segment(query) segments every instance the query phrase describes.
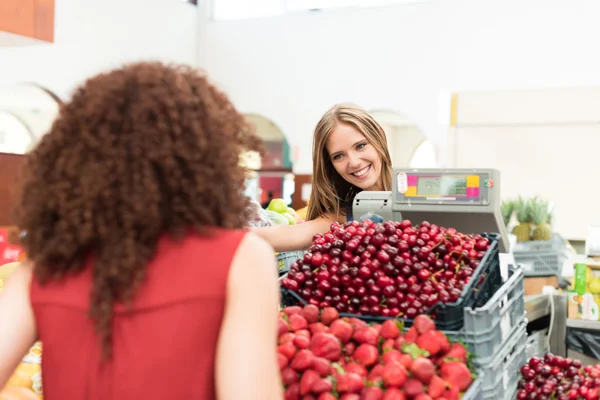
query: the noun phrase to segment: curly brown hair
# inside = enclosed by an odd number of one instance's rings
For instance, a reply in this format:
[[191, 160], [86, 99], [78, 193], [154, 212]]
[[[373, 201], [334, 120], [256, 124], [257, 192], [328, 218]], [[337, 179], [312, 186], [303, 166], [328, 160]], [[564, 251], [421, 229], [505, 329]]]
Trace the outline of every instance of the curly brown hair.
[[64, 105], [50, 131], [26, 158], [20, 202], [16, 213], [18, 227], [26, 232], [23, 244], [33, 265], [36, 278], [43, 283], [76, 273], [85, 267], [88, 256], [93, 255], [93, 287], [90, 297], [90, 315], [95, 321], [105, 357], [110, 357], [113, 307], [117, 302], [130, 303], [137, 286], [144, 280], [147, 264], [153, 256], [158, 239], [167, 232], [180, 239], [190, 227], [203, 234], [209, 233], [205, 227], [244, 228], [250, 217], [250, 201], [244, 194], [246, 170], [240, 163], [240, 155], [247, 150], [262, 153], [262, 142], [254, 133], [253, 129], [222, 92], [217, 89], [197, 70], [184, 66], [171, 66], [158, 63], [137, 63], [91, 78], [75, 91], [71, 101]]

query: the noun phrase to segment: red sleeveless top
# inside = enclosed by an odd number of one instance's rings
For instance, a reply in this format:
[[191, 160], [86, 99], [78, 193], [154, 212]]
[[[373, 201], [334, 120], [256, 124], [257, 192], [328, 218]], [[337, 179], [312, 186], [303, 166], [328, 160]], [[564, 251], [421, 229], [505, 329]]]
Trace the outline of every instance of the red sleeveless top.
[[101, 364], [101, 345], [92, 320], [88, 318], [89, 300], [92, 284], [91, 267], [61, 282], [54, 282], [41, 286], [34, 279], [31, 286], [31, 301], [35, 315], [39, 337], [43, 344], [42, 365], [44, 400], [96, 399], [101, 400], [165, 400], [169, 399], [206, 400], [215, 398], [215, 376], [214, 371], [216, 348], [224, 310], [227, 278], [232, 259], [245, 232], [217, 229], [212, 237], [189, 236], [180, 244], [165, 237], [159, 241], [155, 257], [148, 266], [146, 279], [140, 286], [130, 311], [119, 305], [115, 310], [113, 334], [113, 358]]

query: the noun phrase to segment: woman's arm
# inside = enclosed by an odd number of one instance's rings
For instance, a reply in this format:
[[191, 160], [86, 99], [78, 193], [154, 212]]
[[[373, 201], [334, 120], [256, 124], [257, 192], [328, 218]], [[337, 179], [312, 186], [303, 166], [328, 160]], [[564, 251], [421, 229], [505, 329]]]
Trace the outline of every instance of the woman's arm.
[[324, 233], [328, 231], [331, 224], [336, 220], [329, 216], [325, 216], [296, 225], [280, 225], [268, 227], [252, 228], [252, 232], [264, 239], [268, 243], [278, 252], [305, 250], [311, 246], [314, 235], [318, 233]]
[[277, 278], [277, 268], [272, 248], [260, 238], [249, 233], [239, 246], [230, 269], [227, 287], [226, 307], [217, 348], [216, 365], [216, 381], [217, 399], [222, 400], [283, 400], [283, 392], [276, 352], [277, 343], [279, 290]]
[[15, 270], [7, 281], [0, 295], [0, 390], [4, 386], [28, 350], [34, 343], [36, 339], [36, 331], [35, 320], [29, 297], [30, 285], [32, 274], [31, 268], [27, 266], [21, 266]]

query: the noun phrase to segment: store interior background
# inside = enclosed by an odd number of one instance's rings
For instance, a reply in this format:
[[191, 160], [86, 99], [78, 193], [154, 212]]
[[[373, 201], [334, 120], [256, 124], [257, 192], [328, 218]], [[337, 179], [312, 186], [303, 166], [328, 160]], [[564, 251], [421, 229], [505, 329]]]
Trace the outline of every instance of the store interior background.
[[[55, 99], [66, 100], [75, 86], [92, 74], [130, 61], [159, 60], [196, 65], [206, 70], [212, 78], [254, 122], [266, 142], [270, 156], [262, 160], [260, 171], [250, 186], [259, 201], [265, 201], [268, 192], [301, 206], [300, 185], [310, 180], [312, 135], [317, 120], [333, 103], [354, 101], [374, 113], [387, 131], [395, 167], [460, 167], [495, 168], [501, 170], [503, 198], [538, 195], [555, 201], [555, 229], [581, 250], [590, 225], [600, 225], [597, 149], [600, 145], [600, 54], [598, 50], [600, 3], [594, 0], [504, 1], [450, 0], [392, 0], [381, 6], [295, 11], [283, 15], [261, 16], [259, 2], [222, 0], [222, 20], [214, 20], [215, 3], [200, 1], [196, 4], [179, 0], [54, 0], [54, 36], [51, 43], [26, 39], [4, 32], [0, 34], [0, 152], [25, 152], [47, 129], [58, 109]], [[336, 1], [287, 1], [291, 5], [303, 3], [306, 9]], [[1, 0], [0, 29], [10, 7], [11, 0]], [[0, 198], [10, 195], [7, 188], [0, 188]], [[15, 174], [4, 168], [0, 175]], [[272, 5], [284, 0], [264, 0]]]

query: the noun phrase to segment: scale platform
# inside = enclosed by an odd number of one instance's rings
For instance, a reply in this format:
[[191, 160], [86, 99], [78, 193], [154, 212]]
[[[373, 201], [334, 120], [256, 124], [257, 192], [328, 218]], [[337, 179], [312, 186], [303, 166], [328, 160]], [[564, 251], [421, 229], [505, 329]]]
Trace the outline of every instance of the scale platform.
[[500, 180], [500, 172], [492, 169], [393, 169], [393, 187], [391, 192], [364, 191], [357, 194], [353, 202], [353, 214], [356, 219], [370, 213], [379, 215], [385, 220], [401, 221], [407, 218], [415, 223], [425, 221], [445, 227], [451, 227], [468, 234], [497, 233], [501, 234], [500, 253], [509, 253], [509, 243], [507, 230], [501, 215]]

